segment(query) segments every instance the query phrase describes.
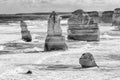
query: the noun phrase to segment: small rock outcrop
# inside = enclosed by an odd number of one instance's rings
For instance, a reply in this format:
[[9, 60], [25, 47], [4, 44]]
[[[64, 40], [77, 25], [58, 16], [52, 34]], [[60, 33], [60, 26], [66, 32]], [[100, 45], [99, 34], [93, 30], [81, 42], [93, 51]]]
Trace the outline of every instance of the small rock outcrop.
[[91, 53], [83, 53], [79, 60], [79, 63], [82, 67], [83, 68], [96, 67], [98, 67], [98, 65], [97, 65], [93, 56]]
[[24, 74], [32, 74], [32, 72], [33, 71], [29, 70]]

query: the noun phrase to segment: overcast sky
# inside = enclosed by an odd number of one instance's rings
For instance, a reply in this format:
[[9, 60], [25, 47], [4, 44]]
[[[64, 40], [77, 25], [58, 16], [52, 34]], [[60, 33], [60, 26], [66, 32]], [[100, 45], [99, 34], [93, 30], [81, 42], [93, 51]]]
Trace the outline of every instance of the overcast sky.
[[70, 12], [80, 8], [88, 11], [89, 9], [89, 11], [94, 10], [100, 11], [107, 10], [113, 10], [118, 7], [120, 7], [120, 0], [0, 0], [0, 14], [4, 14], [5, 12], [5, 14], [16, 13], [21, 13], [36, 12], [47, 12], [55, 10], [55, 11], [66, 12]]

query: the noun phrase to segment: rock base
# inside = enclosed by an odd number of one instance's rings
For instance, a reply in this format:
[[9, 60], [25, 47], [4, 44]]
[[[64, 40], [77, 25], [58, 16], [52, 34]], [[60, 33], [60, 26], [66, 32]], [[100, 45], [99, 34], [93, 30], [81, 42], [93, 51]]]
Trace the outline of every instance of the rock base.
[[21, 31], [22, 39], [23, 41], [27, 42], [31, 42], [32, 41], [32, 37], [31, 36], [30, 31]]
[[70, 40], [74, 40], [85, 41], [99, 41], [100, 40], [98, 35], [68, 35], [68, 39]]
[[67, 48], [67, 46], [65, 42], [65, 37], [63, 36], [47, 36], [45, 42], [44, 51], [48, 51], [57, 50], [66, 50]]

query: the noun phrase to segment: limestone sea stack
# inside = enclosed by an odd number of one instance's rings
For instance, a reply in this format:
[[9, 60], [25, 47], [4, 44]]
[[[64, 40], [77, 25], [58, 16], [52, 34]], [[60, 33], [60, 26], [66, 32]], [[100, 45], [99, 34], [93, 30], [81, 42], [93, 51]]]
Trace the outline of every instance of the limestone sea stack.
[[102, 14], [102, 19], [101, 17], [102, 23], [112, 23], [112, 21], [113, 13], [115, 12], [111, 11], [104, 11]]
[[60, 26], [60, 16], [57, 15], [56, 12], [53, 11], [50, 15], [48, 21], [48, 28], [46, 40], [45, 39], [44, 51], [60, 50], [66, 50], [67, 48], [66, 41], [65, 43], [65, 38], [66, 37], [62, 36], [62, 30]]
[[113, 18], [113, 19], [112, 23], [113, 21], [112, 25], [114, 26], [117, 26], [117, 29], [120, 30], [120, 8], [116, 8], [114, 11]]
[[79, 62], [82, 67], [83, 68], [96, 67], [98, 67], [98, 65], [97, 65], [93, 56], [91, 53], [87, 52], [88, 53], [83, 53], [79, 60]]
[[29, 30], [28, 32], [27, 24], [23, 21], [21, 19], [20, 24], [21, 30], [22, 40], [26, 42], [31, 42], [32, 40], [31, 34]]
[[95, 20], [91, 17], [87, 14], [89, 13], [84, 12], [82, 9], [80, 9], [75, 11], [71, 14], [73, 15], [68, 19], [68, 27], [69, 25], [68, 30], [68, 39], [74, 40], [85, 41], [99, 41], [99, 34], [100, 36], [99, 32], [99, 28], [97, 23], [95, 23]]

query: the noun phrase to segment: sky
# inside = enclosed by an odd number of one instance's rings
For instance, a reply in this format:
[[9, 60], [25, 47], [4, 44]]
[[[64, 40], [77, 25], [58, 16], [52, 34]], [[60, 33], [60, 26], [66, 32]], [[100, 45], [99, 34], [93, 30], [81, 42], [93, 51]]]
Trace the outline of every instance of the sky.
[[72, 12], [78, 9], [82, 9], [86, 11], [96, 11], [94, 10], [98, 11], [113, 10], [116, 8], [120, 7], [120, 0], [0, 0], [0, 14], [6, 14], [21, 13], [26, 13], [41, 12], [49, 12], [53, 11], [64, 12]]

